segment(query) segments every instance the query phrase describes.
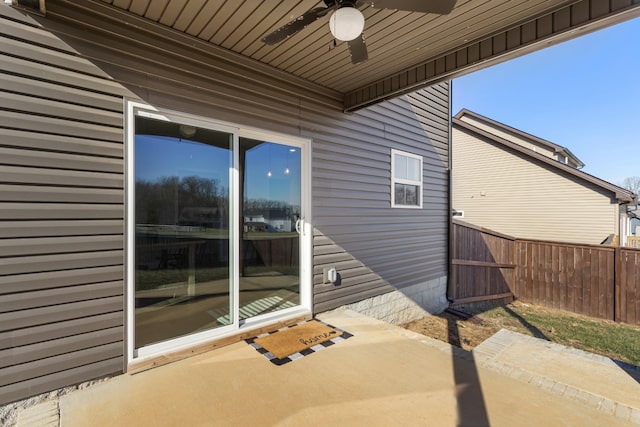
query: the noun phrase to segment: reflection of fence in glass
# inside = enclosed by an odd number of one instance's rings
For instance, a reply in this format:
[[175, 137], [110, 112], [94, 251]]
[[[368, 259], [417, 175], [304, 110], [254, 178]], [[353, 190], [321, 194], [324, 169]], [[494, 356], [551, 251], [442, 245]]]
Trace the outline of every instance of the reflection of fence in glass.
[[250, 271], [254, 274], [258, 274], [262, 270], [276, 272], [285, 275], [297, 275], [299, 267], [299, 237], [293, 233], [285, 233], [277, 238], [261, 238], [259, 233], [247, 233], [244, 240], [243, 251], [243, 257], [245, 268], [245, 275]]
[[177, 226], [138, 225], [136, 236], [136, 345], [141, 346], [194, 332], [203, 329], [220, 326], [214, 319], [230, 312], [229, 248], [228, 231], [218, 229], [202, 230], [198, 227]]
[[228, 236], [212, 233], [206, 236], [202, 233], [195, 234], [190, 236], [186, 235], [180, 237], [145, 234], [138, 232], [136, 242], [136, 259], [138, 275], [137, 289], [147, 289], [160, 287], [173, 283], [187, 282], [190, 268], [194, 268], [194, 277], [197, 282], [209, 281], [228, 277], [229, 247]]

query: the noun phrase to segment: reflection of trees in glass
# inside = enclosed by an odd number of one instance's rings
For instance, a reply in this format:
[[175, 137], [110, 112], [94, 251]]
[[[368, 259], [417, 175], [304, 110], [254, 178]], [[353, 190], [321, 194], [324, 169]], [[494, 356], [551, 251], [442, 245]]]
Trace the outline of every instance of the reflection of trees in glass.
[[160, 178], [154, 182], [139, 179], [136, 183], [136, 223], [141, 224], [174, 224], [199, 226], [209, 228], [228, 228], [228, 188], [224, 187], [218, 180], [192, 176], [180, 178], [176, 176]]

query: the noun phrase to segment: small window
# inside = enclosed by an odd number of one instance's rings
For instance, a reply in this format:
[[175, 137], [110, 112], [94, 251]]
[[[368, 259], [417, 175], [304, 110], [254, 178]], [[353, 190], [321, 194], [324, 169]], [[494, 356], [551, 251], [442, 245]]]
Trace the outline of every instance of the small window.
[[395, 150], [391, 150], [392, 161], [391, 168], [392, 177], [391, 198], [392, 207], [417, 208], [422, 208], [422, 157], [412, 154]]

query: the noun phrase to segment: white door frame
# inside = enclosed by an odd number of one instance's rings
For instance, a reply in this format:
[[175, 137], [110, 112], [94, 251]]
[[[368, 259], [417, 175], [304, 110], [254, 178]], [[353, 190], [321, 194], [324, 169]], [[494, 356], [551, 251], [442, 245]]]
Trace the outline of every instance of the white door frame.
[[[126, 331], [126, 353], [127, 365], [138, 363], [158, 356], [181, 351], [187, 348], [239, 334], [244, 330], [312, 312], [312, 281], [313, 271], [312, 248], [313, 229], [311, 211], [311, 140], [262, 130], [249, 128], [234, 124], [154, 107], [145, 103], [127, 100], [126, 105], [125, 130], [125, 243]], [[156, 119], [183, 123], [229, 133], [233, 135], [233, 166], [230, 170], [230, 193], [231, 200], [230, 225], [230, 278], [232, 285], [231, 298], [233, 302], [234, 324], [157, 343], [138, 349], [134, 348], [135, 318], [135, 195], [135, 138], [134, 119], [137, 114]], [[239, 245], [235, 243], [240, 233], [239, 214], [239, 141], [240, 137], [259, 139], [275, 143], [291, 145], [301, 149], [301, 201], [300, 266], [300, 305], [295, 307], [251, 318], [240, 324], [239, 320]]]

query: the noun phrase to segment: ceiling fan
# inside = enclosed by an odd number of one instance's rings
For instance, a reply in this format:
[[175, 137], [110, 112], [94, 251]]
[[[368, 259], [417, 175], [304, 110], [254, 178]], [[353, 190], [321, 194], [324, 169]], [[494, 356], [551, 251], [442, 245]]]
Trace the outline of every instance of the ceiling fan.
[[423, 13], [449, 14], [453, 9], [457, 0], [323, 0], [326, 7], [313, 8], [297, 18], [265, 36], [261, 41], [266, 44], [273, 45], [281, 42], [302, 30], [312, 23], [332, 12], [329, 24], [332, 35], [338, 40], [348, 42], [352, 63], [357, 64], [368, 60], [368, 54], [363, 30], [364, 26], [364, 17], [358, 8], [363, 5], [368, 4], [373, 8], [398, 10]]

